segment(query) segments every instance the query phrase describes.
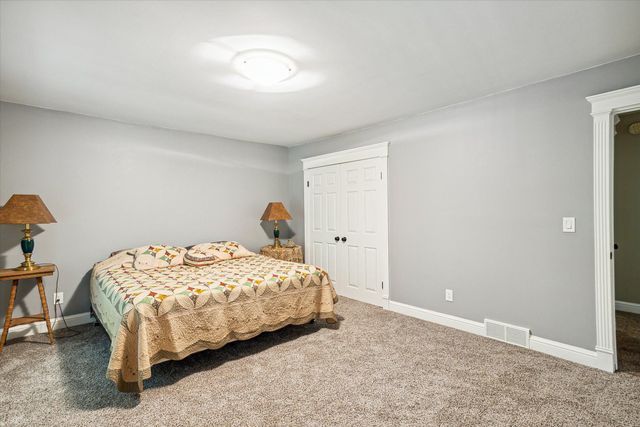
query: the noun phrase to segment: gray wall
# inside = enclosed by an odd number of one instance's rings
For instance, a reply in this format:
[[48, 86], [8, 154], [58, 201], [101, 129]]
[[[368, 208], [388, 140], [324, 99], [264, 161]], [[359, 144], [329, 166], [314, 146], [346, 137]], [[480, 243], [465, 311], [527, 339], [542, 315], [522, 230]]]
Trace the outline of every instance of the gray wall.
[[621, 116], [621, 120], [616, 127], [617, 133], [615, 137], [614, 194], [614, 225], [615, 241], [619, 244], [619, 248], [616, 252], [615, 265], [615, 274], [616, 300], [640, 304], [640, 135], [632, 135], [628, 132], [628, 128], [631, 123], [640, 122], [640, 112]]
[[[34, 260], [41, 262], [52, 262], [60, 265], [60, 288], [65, 294], [65, 315], [89, 311], [88, 277], [94, 263], [105, 258], [113, 250], [153, 243], [189, 244], [220, 239], [235, 239], [254, 250], [270, 241], [258, 219], [270, 200], [288, 200], [288, 185], [286, 171], [287, 151], [284, 147], [235, 141], [214, 137], [125, 124], [112, 121], [0, 102], [0, 204], [4, 204], [13, 193], [35, 193], [40, 195], [59, 223], [42, 226], [37, 233]], [[0, 266], [16, 266], [22, 259], [19, 248], [20, 226], [0, 225]], [[37, 294], [32, 285], [20, 288], [16, 315], [39, 312]], [[0, 286], [0, 319], [4, 319], [10, 285], [4, 281]], [[55, 283], [51, 278], [46, 280], [47, 294], [51, 299]]]
[[[634, 85], [640, 84], [640, 55], [619, 62], [411, 118], [377, 126], [292, 148], [289, 152], [290, 187], [291, 193], [290, 206], [298, 241], [303, 240], [303, 182], [300, 158], [385, 141], [391, 141], [389, 162], [390, 248], [390, 298], [395, 301], [479, 321], [489, 318], [531, 328], [535, 335], [590, 349], [595, 347], [594, 268], [593, 249], [592, 120], [586, 96]], [[576, 234], [563, 234], [561, 230], [562, 216], [576, 216]], [[455, 301], [447, 304], [444, 299], [444, 288], [454, 289]]]
[[[296, 242], [303, 242], [303, 182], [300, 158], [388, 140], [391, 144], [389, 163], [391, 300], [481, 321], [486, 317], [532, 328], [535, 335], [591, 349], [595, 346], [593, 262], [592, 125], [586, 96], [640, 83], [640, 56], [498, 95], [289, 149], [132, 125], [0, 102], [0, 204], [14, 193], [39, 193], [60, 222], [42, 226], [36, 237], [35, 261], [55, 262], [61, 266], [61, 288], [65, 293], [65, 314], [88, 311], [88, 276], [93, 264], [115, 249], [153, 242], [187, 244], [208, 240], [234, 238], [255, 250], [270, 239], [257, 220], [269, 200], [288, 200]], [[0, 267], [19, 264], [20, 226], [0, 226]], [[28, 297], [21, 299], [17, 314], [37, 310], [36, 294], [30, 287]], [[561, 216], [577, 217], [577, 234], [561, 233]], [[0, 317], [6, 308], [8, 285], [0, 285]], [[444, 288], [455, 290], [455, 302], [444, 302]], [[52, 280], [48, 279], [48, 296], [53, 292]]]

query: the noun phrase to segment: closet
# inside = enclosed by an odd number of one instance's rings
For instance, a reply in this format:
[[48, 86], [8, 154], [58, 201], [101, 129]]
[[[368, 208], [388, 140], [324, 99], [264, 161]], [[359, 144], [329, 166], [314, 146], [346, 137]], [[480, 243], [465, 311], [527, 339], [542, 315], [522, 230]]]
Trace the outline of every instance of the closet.
[[388, 223], [387, 170], [388, 142], [304, 159], [304, 175], [305, 263], [319, 266], [328, 272], [339, 295], [376, 305], [385, 306], [388, 299]]

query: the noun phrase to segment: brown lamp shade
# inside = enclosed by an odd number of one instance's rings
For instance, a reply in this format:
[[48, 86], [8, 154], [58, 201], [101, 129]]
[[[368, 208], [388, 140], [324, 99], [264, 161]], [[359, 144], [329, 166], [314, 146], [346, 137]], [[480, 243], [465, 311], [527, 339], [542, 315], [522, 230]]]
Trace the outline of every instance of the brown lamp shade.
[[287, 220], [293, 219], [289, 213], [284, 206], [282, 202], [270, 202], [266, 208], [260, 220], [268, 221]]
[[39, 224], [56, 223], [55, 219], [42, 200], [38, 195], [22, 195], [14, 194], [0, 210], [0, 224]]

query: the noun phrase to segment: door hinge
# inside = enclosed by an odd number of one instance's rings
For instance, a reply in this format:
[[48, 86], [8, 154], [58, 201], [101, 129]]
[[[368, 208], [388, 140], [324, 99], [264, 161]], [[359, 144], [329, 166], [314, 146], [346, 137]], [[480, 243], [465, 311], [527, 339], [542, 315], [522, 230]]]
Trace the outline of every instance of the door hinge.
[[384, 283], [382, 280], [382, 289], [384, 289]]
[[380, 178], [382, 181], [383, 177], [382, 176], [382, 172], [380, 172]]
[[309, 187], [309, 181], [307, 181], [307, 187]]
[[614, 259], [613, 258], [613, 252], [610, 252], [610, 260]]

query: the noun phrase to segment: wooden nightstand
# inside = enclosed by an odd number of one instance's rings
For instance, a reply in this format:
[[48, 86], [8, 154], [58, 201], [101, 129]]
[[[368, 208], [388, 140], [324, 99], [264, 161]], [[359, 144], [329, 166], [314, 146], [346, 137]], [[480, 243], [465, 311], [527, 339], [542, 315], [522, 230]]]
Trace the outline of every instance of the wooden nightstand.
[[304, 262], [302, 247], [297, 245], [293, 246], [283, 246], [279, 248], [275, 248], [271, 245], [261, 247], [260, 254], [266, 256], [282, 260], [300, 263]]
[[[53, 264], [41, 264], [39, 269], [28, 271], [16, 271], [12, 269], [0, 269], [0, 281], [5, 281], [12, 280], [12, 286], [10, 295], [9, 304], [6, 314], [4, 326], [0, 340], [0, 353], [5, 343], [9, 329], [14, 326], [29, 324], [44, 320], [48, 330], [48, 335], [50, 344], [54, 344], [54, 339], [49, 314], [42, 277], [53, 275], [55, 268]], [[43, 313], [36, 315], [12, 319], [13, 310], [18, 286], [20, 280], [30, 279], [35, 277], [42, 305]]]

